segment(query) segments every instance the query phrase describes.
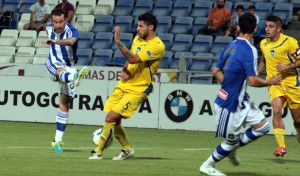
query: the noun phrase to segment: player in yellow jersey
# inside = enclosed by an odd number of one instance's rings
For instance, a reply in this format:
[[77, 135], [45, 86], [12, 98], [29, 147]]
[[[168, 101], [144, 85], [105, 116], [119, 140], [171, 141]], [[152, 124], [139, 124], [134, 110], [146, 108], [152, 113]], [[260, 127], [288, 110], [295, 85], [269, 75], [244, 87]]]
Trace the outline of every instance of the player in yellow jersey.
[[280, 33], [281, 29], [282, 21], [279, 17], [275, 16], [269, 16], [266, 20], [266, 34], [267, 38], [261, 41], [260, 46], [263, 53], [264, 58], [259, 67], [258, 72], [261, 73], [266, 69], [268, 79], [275, 75], [282, 75], [282, 81], [281, 85], [273, 85], [268, 87], [270, 100], [273, 108], [273, 123], [274, 133], [278, 146], [277, 150], [273, 153], [276, 157], [283, 156], [287, 156], [284, 139], [285, 129], [284, 123], [282, 119], [282, 108], [288, 106], [292, 115], [294, 122], [294, 126], [296, 130], [296, 136], [299, 143], [300, 143], [300, 93], [299, 70], [297, 69], [300, 65], [300, 51], [298, 43], [294, 38], [285, 35]]
[[100, 137], [99, 143], [96, 149], [92, 151], [89, 159], [102, 159], [102, 155], [105, 144], [111, 134], [113, 129], [115, 137], [118, 139], [122, 146], [121, 153], [112, 158], [115, 160], [123, 160], [134, 156], [134, 150], [130, 144], [129, 144], [126, 132], [121, 123], [122, 119], [126, 119], [131, 117], [136, 112], [138, 107], [143, 101], [147, 99], [150, 93], [153, 92], [153, 87], [154, 81], [153, 76], [157, 71], [165, 52], [165, 46], [158, 36], [156, 36], [155, 31], [158, 23], [156, 17], [150, 13], [146, 13], [138, 16], [138, 26], [137, 28], [138, 34], [132, 42], [131, 51], [126, 48], [120, 40], [120, 27], [114, 27], [115, 33], [114, 40], [127, 61], [123, 69], [121, 79], [115, 88], [112, 95], [108, 98], [104, 108], [104, 111], [108, 112], [103, 127], [103, 131]]

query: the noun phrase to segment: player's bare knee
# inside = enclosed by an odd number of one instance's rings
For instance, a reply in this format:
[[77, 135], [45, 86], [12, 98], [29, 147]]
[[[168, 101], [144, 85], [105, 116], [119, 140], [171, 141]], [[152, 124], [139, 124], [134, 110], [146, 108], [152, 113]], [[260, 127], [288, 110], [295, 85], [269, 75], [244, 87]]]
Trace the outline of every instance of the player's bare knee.
[[113, 111], [110, 111], [107, 115], [105, 119], [105, 122], [110, 123], [112, 123], [120, 121], [121, 117], [121, 115]]

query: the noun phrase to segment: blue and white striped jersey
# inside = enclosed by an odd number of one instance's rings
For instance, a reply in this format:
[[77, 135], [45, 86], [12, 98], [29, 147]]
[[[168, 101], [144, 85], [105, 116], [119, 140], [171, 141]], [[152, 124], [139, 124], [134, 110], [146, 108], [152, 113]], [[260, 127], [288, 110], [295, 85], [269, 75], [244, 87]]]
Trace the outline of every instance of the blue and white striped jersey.
[[[75, 63], [77, 63], [77, 58], [76, 53], [78, 45], [78, 40], [77, 40], [75, 44], [72, 46], [66, 46], [55, 44], [50, 45], [49, 58], [49, 63], [52, 64], [56, 63], [60, 63], [65, 66], [74, 66]], [[55, 33], [54, 30], [54, 25], [49, 25], [46, 27], [46, 31], [49, 39], [58, 40], [66, 39], [69, 38], [73, 37], [77, 39], [78, 39], [78, 35], [78, 30], [74, 28], [71, 24], [67, 23], [66, 23], [64, 31], [61, 33]]]
[[225, 48], [221, 54], [219, 59], [216, 65], [217, 68], [222, 69], [225, 65], [227, 63], [226, 69], [224, 75], [224, 79], [221, 88], [215, 101], [219, 106], [227, 109], [232, 112], [235, 112], [239, 106], [243, 109], [243, 101], [247, 101], [248, 99], [246, 95], [247, 82], [246, 78], [248, 77], [257, 75], [257, 59], [258, 57], [256, 48], [250, 44], [248, 40], [239, 37]]

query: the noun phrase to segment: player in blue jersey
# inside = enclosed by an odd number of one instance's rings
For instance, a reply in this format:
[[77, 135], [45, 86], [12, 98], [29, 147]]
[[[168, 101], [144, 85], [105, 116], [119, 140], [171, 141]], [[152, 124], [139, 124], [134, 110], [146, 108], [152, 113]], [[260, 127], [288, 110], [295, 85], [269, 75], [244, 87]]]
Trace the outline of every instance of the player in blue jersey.
[[80, 79], [85, 75], [87, 71], [87, 67], [84, 67], [76, 73], [75, 64], [77, 60], [76, 52], [78, 43], [77, 41], [78, 37], [78, 30], [71, 25], [67, 23], [66, 18], [64, 15], [64, 9], [54, 9], [51, 14], [52, 25], [46, 26], [46, 31], [49, 38], [42, 43], [46, 44], [50, 44], [49, 57], [46, 63], [46, 67], [50, 74], [50, 78], [54, 81], [59, 81], [59, 110], [56, 119], [57, 128], [56, 129], [56, 134], [53, 142], [51, 143], [57, 153], [63, 153], [62, 146], [62, 139], [66, 126], [70, 104], [75, 95], [75, 89], [79, 84]]
[[[213, 71], [213, 74], [222, 85], [217, 97], [215, 101], [216, 123], [217, 128], [216, 137], [222, 137], [226, 140], [216, 147], [216, 148], [212, 154], [200, 167], [200, 172], [209, 175], [226, 175], [215, 168], [215, 164], [224, 158], [228, 156], [233, 165], [239, 165], [240, 161], [236, 155], [236, 149], [239, 147], [244, 146], [262, 136], [268, 132], [270, 127], [263, 114], [248, 97], [246, 92], [247, 84], [256, 87], [261, 87], [271, 85], [280, 84], [281, 80], [281, 76], [275, 76], [268, 80], [260, 79], [257, 75], [257, 50], [250, 43], [257, 28], [255, 15], [247, 13], [239, 18], [239, 24], [236, 29], [240, 32], [239, 37], [224, 49], [220, 56], [216, 66]], [[248, 125], [252, 126], [242, 134], [239, 133], [243, 125]], [[227, 64], [225, 72], [222, 71], [226, 64]]]

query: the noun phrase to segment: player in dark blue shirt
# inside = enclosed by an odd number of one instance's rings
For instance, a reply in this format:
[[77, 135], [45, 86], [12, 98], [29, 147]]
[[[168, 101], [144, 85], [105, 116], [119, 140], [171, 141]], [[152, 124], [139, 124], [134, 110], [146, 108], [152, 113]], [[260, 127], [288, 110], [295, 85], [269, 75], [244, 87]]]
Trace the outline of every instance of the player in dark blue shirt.
[[[256, 25], [256, 17], [249, 13], [239, 17], [239, 24], [236, 29], [240, 32], [239, 37], [225, 48], [221, 54], [217, 63], [213, 71], [213, 74], [222, 85], [215, 102], [215, 107], [217, 127], [216, 137], [222, 137], [226, 139], [218, 146], [213, 153], [200, 167], [200, 172], [209, 175], [226, 175], [215, 168], [215, 164], [227, 156], [234, 166], [241, 164], [235, 152], [238, 147], [244, 146], [262, 136], [268, 132], [270, 127], [263, 114], [249, 99], [246, 92], [247, 86], [262, 87], [270, 85], [280, 84], [281, 80], [281, 76], [275, 76], [268, 80], [260, 79], [257, 75], [257, 50], [250, 43], [257, 28]], [[244, 132], [246, 133], [240, 134], [241, 127], [246, 124], [252, 126]], [[226, 67], [225, 73], [222, 69]]]

